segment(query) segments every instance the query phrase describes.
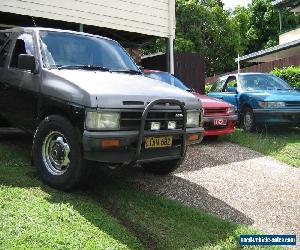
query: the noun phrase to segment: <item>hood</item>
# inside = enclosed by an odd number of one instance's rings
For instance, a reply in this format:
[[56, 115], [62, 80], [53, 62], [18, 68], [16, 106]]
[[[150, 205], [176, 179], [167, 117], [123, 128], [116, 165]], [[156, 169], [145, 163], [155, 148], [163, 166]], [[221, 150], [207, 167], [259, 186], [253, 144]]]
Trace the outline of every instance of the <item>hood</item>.
[[295, 90], [269, 90], [271, 91], [253, 92], [246, 93], [249, 95], [250, 95], [254, 96], [259, 99], [265, 101], [284, 101], [282, 102], [295, 101], [300, 102], [300, 92], [299, 92]]
[[[81, 102], [90, 107], [109, 108], [132, 108], [144, 106], [148, 103], [156, 99], [175, 99], [184, 102], [187, 109], [199, 109], [201, 105], [199, 101], [191, 94], [187, 92], [153, 79], [148, 78], [141, 75], [132, 75], [123, 73], [81, 70], [72, 70], [64, 69], [60, 70], [56, 69], [51, 69], [46, 72], [57, 78], [56, 81], [63, 82], [76, 87], [86, 94], [81, 94], [82, 98], [90, 100], [82, 100]], [[131, 107], [126, 107], [127, 103]], [[70, 89], [69, 85], [66, 89]]]
[[211, 97], [195, 92], [192, 93], [201, 101], [203, 109], [204, 108], [222, 108], [226, 107], [227, 108], [232, 107], [234, 106], [229, 103], [221, 100]]

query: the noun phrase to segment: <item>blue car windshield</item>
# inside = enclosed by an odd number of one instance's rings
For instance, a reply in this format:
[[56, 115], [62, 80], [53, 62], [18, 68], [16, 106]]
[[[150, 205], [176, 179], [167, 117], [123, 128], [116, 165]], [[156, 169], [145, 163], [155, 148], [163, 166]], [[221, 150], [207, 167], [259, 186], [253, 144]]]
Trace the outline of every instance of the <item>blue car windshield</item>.
[[60, 32], [50, 31], [39, 31], [44, 65], [51, 67], [68, 66], [82, 66], [86, 65], [110, 70], [123, 71], [139, 71], [139, 70], [133, 61], [124, 49], [115, 41], [99, 37], [77, 34]]
[[166, 72], [152, 72], [150, 73], [145, 73], [145, 75], [153, 79], [159, 80], [173, 86], [177, 87], [186, 91], [191, 91], [191, 89], [187, 87], [184, 83], [177, 78], [170, 74]]
[[287, 90], [292, 89], [285, 81], [278, 77], [274, 75], [270, 74], [251, 74], [247, 75], [241, 75], [239, 76], [240, 88], [245, 91], [262, 90], [260, 91], [269, 90]]

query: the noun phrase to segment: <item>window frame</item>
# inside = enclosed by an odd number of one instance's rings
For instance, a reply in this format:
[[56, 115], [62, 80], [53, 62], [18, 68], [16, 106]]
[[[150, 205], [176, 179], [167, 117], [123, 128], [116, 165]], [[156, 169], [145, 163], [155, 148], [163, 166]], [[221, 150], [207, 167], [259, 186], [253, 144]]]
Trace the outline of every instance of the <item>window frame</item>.
[[219, 81], [221, 85], [220, 88], [221, 86], [221, 88], [217, 90], [216, 88], [213, 90], [210, 90], [210, 92], [221, 93], [223, 92], [224, 84], [225, 86], [226, 80], [228, 78], [220, 78], [213, 84], [212, 89], [215, 87], [213, 86], [216, 86]]
[[8, 63], [10, 59], [11, 52], [13, 41], [12, 37], [11, 39], [12, 33], [13, 32], [4, 32], [2, 33], [7, 33], [9, 34], [6, 41], [3, 44], [0, 48], [0, 54], [1, 54], [3, 50], [4, 50], [7, 45], [9, 45], [8, 51], [6, 57], [5, 57], [3, 65], [0, 64], [0, 68], [4, 68], [7, 67]]
[[20, 32], [16, 32], [14, 33], [14, 37], [12, 38], [13, 42], [11, 46], [10, 53], [10, 57], [8, 63], [8, 68], [10, 69], [17, 70], [26, 71], [26, 70], [18, 68], [19, 67], [11, 66], [13, 55], [17, 41], [20, 36], [24, 34], [30, 35], [32, 38], [33, 55], [35, 58], [37, 63], [37, 45], [36, 47], [34, 32], [30, 31], [22, 31]]
[[231, 76], [228, 76], [223, 87], [222, 92], [231, 93], [233, 92], [228, 92], [227, 89], [228, 83], [230, 83], [232, 81], [236, 81], [236, 88], [238, 88], [238, 81], [237, 76], [233, 75], [229, 75]]

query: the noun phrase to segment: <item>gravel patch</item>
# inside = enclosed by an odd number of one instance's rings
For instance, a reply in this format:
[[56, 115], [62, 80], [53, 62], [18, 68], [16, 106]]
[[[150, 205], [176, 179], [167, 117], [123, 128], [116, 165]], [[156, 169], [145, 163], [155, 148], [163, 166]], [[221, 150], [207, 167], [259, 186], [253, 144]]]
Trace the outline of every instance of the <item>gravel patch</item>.
[[191, 206], [199, 208], [223, 218], [239, 223], [250, 225], [271, 234], [296, 234], [300, 238], [300, 169], [289, 166], [276, 160], [244, 147], [227, 142], [208, 141], [200, 145], [189, 147], [187, 157], [180, 168], [174, 174], [167, 176], [157, 176], [147, 173], [140, 168], [122, 171], [118, 175], [126, 180], [144, 189], [179, 201]]

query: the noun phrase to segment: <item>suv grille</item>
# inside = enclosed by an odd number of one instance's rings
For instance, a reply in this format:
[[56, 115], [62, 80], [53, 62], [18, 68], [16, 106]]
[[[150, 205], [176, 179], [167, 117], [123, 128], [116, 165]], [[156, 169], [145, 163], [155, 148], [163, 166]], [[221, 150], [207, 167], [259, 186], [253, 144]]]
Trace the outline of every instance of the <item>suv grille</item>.
[[[181, 110], [154, 110], [149, 112], [147, 117], [146, 120], [145, 126], [145, 130], [150, 130], [151, 122], [160, 122], [161, 126], [160, 130], [167, 130], [168, 121], [176, 121], [176, 129], [181, 129], [183, 126], [183, 118], [182, 116], [180, 117], [182, 114]], [[142, 111], [127, 111], [121, 113], [121, 130], [139, 130], [141, 121], [142, 113]]]
[[205, 108], [204, 111], [204, 116], [208, 116], [221, 115], [226, 115], [227, 113], [227, 108]]

